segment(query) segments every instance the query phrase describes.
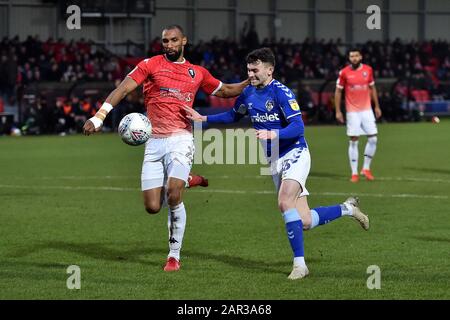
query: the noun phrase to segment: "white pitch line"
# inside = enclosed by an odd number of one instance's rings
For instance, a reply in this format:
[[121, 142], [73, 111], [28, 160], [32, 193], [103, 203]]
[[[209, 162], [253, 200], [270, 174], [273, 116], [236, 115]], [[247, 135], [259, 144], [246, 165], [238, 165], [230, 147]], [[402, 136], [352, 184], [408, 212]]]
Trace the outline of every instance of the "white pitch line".
[[[40, 186], [18, 185], [0, 185], [0, 188], [25, 189], [35, 189], [39, 190], [46, 189], [69, 190], [103, 191], [130, 191], [135, 192], [141, 190], [138, 188], [130, 188], [116, 187], [100, 186], [96, 187], [82, 186]], [[389, 198], [408, 198], [431, 199], [448, 199], [450, 196], [440, 195], [407, 194], [394, 194], [372, 193], [357, 193], [357, 196], [364, 197]], [[239, 190], [217, 189], [207, 188], [209, 189], [191, 189], [187, 192], [200, 193], [211, 193], [234, 194], [256, 194], [260, 195], [261, 194], [265, 195], [270, 194], [275, 195], [276, 191], [264, 190]], [[336, 192], [317, 192], [310, 195], [327, 196], [348, 196], [352, 193]]]
[[0, 188], [4, 188], [25, 189], [38, 189], [36, 190], [45, 189], [51, 189], [72, 190], [76, 190], [97, 191], [101, 190], [106, 191], [140, 191], [140, 189], [138, 188], [131, 188], [115, 187], [101, 186], [97, 187], [81, 186], [37, 186], [17, 185], [0, 185]]
[[[50, 180], [103, 180], [126, 179], [135, 180], [139, 178], [138, 174], [134, 176], [61, 176], [51, 177], [47, 176], [37, 177], [14, 177], [14, 179], [23, 180], [25, 179]], [[383, 181], [411, 182], [440, 183], [450, 183], [450, 179], [417, 178], [411, 177], [376, 177], [376, 180]], [[220, 175], [216, 176], [212, 175], [205, 176], [210, 179], [225, 179], [223, 180], [232, 179], [265, 179], [270, 178], [270, 176], [262, 175], [250, 175], [238, 176]], [[308, 178], [310, 180], [328, 180], [343, 181], [348, 179], [344, 177], [326, 177], [310, 175]]]

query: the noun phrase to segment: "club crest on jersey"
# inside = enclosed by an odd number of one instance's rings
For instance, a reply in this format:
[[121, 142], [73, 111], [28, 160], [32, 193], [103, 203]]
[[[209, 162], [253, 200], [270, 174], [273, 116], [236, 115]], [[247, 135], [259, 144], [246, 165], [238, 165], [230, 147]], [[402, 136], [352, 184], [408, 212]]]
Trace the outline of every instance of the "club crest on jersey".
[[193, 78], [195, 77], [195, 71], [191, 68], [189, 68], [188, 71], [189, 75]]
[[364, 72], [362, 73], [363, 77], [367, 77], [367, 75], [368, 75], [366, 71], [362, 71]]
[[290, 106], [292, 110], [297, 111], [301, 110], [300, 109], [298, 104], [296, 100], [297, 99], [290, 99], [292, 100], [288, 100]]
[[267, 100], [265, 105], [268, 112], [269, 112], [273, 109], [274, 105], [273, 106], [273, 101], [269, 100]]

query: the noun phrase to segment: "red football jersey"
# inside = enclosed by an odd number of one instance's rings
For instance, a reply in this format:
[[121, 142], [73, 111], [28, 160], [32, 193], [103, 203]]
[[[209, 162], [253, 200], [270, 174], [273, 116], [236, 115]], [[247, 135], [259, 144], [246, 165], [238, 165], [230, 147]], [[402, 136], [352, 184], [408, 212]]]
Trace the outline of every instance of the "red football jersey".
[[128, 75], [131, 78], [139, 84], [143, 83], [143, 87], [144, 101], [147, 109], [147, 113], [153, 128], [152, 135], [156, 137], [165, 137], [180, 132], [185, 131], [192, 132], [191, 122], [186, 116], [186, 112], [183, 107], [185, 106], [192, 107], [196, 93], [201, 87], [208, 95], [213, 95], [221, 88], [222, 82], [213, 77], [206, 69], [200, 66], [192, 64], [185, 60], [182, 62], [171, 62], [163, 55], [158, 55], [140, 62]]
[[336, 84], [338, 88], [345, 90], [345, 104], [347, 112], [356, 112], [371, 109], [371, 105], [370, 90], [369, 86], [373, 86], [375, 84], [373, 76], [373, 71], [371, 67], [362, 63], [358, 69], [354, 70], [350, 65], [342, 69], [339, 73], [339, 77]]

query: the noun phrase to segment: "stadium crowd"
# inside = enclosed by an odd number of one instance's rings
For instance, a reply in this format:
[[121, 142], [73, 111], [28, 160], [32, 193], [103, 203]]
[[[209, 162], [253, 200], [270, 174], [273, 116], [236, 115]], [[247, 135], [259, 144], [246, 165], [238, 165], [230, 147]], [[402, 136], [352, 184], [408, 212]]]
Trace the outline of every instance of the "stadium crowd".
[[97, 47], [82, 39], [76, 42], [73, 40], [68, 42], [62, 39], [55, 40], [51, 37], [46, 41], [41, 41], [38, 36], [34, 37], [29, 36], [25, 41], [21, 41], [17, 36], [11, 39], [4, 37], [0, 43], [0, 73], [2, 76], [0, 79], [0, 92], [9, 98], [13, 96], [14, 88], [21, 85], [27, 85], [33, 82], [42, 81], [69, 82], [74, 82], [83, 80], [112, 81], [122, 78], [123, 74], [121, 66], [119, 64], [119, 59], [112, 55], [95, 49]]
[[[337, 78], [339, 70], [346, 64], [346, 47], [341, 40], [316, 40], [307, 38], [301, 43], [283, 38], [276, 42], [266, 39], [260, 41], [257, 33], [252, 29], [244, 31], [239, 40], [213, 38], [210, 42], [200, 41], [194, 45], [188, 45], [186, 55], [192, 63], [203, 65], [215, 76], [226, 82], [236, 82], [245, 77], [245, 55], [254, 48], [265, 46], [271, 47], [276, 54], [277, 70], [276, 77], [285, 84], [298, 83], [297, 91], [302, 94], [302, 106], [312, 117], [321, 121], [332, 120], [332, 100], [323, 102], [322, 110], [313, 101], [311, 87], [301, 85], [300, 80], [317, 79], [333, 81]], [[72, 83], [83, 81], [106, 81], [115, 82], [124, 77], [133, 66], [127, 65], [126, 60], [105, 50], [100, 50], [90, 42], [83, 39], [77, 41], [55, 40], [51, 38], [45, 41], [29, 36], [25, 41], [15, 38], [3, 38], [0, 44], [0, 98], [13, 104], [16, 97], [17, 89], [39, 81], [67, 82]], [[393, 90], [379, 92], [385, 120], [394, 121], [401, 117], [392, 105], [392, 101], [400, 101], [408, 95], [407, 81], [413, 80], [414, 87], [427, 91], [431, 99], [450, 99], [450, 92], [441, 86], [441, 82], [450, 80], [450, 43], [445, 41], [405, 42], [397, 39], [393, 41], [369, 41], [360, 45], [364, 57], [363, 62], [373, 66], [375, 78], [395, 78], [402, 79]], [[81, 122], [97, 108], [99, 101], [92, 101], [84, 97], [71, 97], [64, 100], [56, 100], [56, 107], [47, 106], [44, 98], [37, 98], [32, 108], [25, 110], [25, 126], [31, 129], [30, 119], [40, 124], [38, 132], [60, 132], [79, 131]], [[158, 36], [150, 43], [148, 57], [161, 53], [161, 40]], [[205, 98], [199, 95], [199, 105], [207, 105]], [[139, 110], [135, 105], [124, 109]], [[133, 104], [139, 103], [135, 98]]]

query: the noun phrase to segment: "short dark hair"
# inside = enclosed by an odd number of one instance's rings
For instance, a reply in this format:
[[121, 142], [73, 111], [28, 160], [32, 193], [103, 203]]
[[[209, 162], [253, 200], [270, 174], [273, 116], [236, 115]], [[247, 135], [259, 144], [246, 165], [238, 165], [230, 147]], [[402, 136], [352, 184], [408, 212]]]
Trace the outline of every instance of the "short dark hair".
[[180, 25], [174, 24], [170, 25], [169, 25], [164, 28], [163, 31], [165, 30], [169, 30], [178, 29], [184, 37], [184, 34], [185, 36], [183, 28]]
[[259, 60], [264, 63], [267, 63], [273, 66], [275, 66], [275, 56], [271, 49], [266, 47], [265, 47], [254, 50], [247, 55], [246, 60], [247, 63], [250, 64], [257, 62]]
[[361, 49], [356, 47], [353, 47], [349, 49], [347, 55], [350, 55], [351, 52], [359, 52], [359, 54], [363, 54], [362, 53]]

